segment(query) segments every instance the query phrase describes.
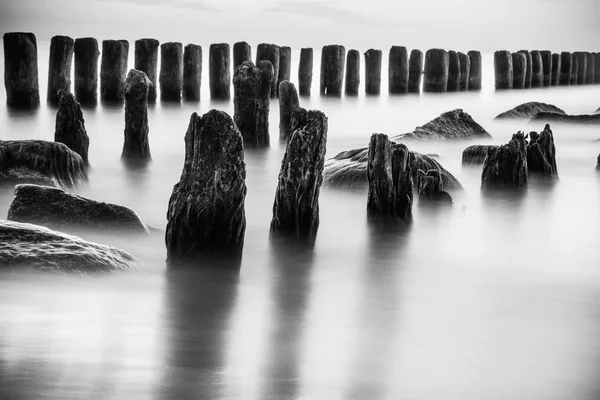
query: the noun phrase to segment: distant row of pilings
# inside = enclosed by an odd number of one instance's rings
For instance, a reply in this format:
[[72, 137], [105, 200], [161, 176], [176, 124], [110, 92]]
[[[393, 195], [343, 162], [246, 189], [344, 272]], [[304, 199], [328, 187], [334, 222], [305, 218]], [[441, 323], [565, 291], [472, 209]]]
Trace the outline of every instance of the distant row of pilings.
[[[125, 40], [103, 40], [101, 50], [97, 39], [89, 37], [75, 39], [65, 36], [56, 36], [51, 39], [49, 58], [47, 101], [51, 104], [58, 103], [58, 90], [71, 91], [71, 68], [74, 60], [74, 95], [81, 104], [96, 104], [100, 92], [100, 101], [123, 103], [124, 85], [128, 70], [129, 42]], [[389, 53], [388, 80], [391, 94], [412, 93], [429, 92], [481, 90], [481, 52], [471, 51], [467, 54], [439, 49], [428, 50], [425, 54], [418, 50], [407, 51], [406, 47], [392, 46]], [[135, 68], [145, 73], [153, 84], [147, 99], [152, 103], [157, 99], [157, 82], [160, 87], [160, 101], [199, 101], [203, 61], [202, 47], [194, 44], [183, 45], [178, 42], [159, 43], [157, 39], [140, 39], [135, 42]], [[4, 34], [5, 82], [8, 106], [31, 108], [40, 105], [36, 36], [32, 33], [13, 32]], [[328, 45], [321, 49], [320, 94], [328, 96], [357, 95], [360, 83], [360, 53], [356, 50], [349, 50], [346, 58], [346, 48], [340, 45]], [[231, 49], [227, 42], [209, 45], [209, 84], [211, 100], [229, 100], [231, 96]], [[262, 60], [270, 61], [274, 69], [271, 97], [278, 97], [279, 82], [290, 80], [291, 47], [262, 43], [256, 48], [256, 65]], [[379, 95], [381, 88], [382, 50], [370, 49], [364, 53], [365, 67], [365, 92], [369, 95]], [[313, 72], [313, 48], [302, 48], [300, 54], [298, 73], [298, 88], [300, 96], [310, 96]], [[233, 45], [233, 69], [251, 59], [251, 46], [244, 41]], [[160, 73], [157, 74], [159, 48], [160, 52]]]
[[509, 89], [523, 89], [541, 87], [574, 85], [595, 84], [600, 84], [600, 53], [580, 52], [572, 52], [552, 53], [548, 51], [532, 51], [522, 50], [513, 52], [502, 50], [494, 53], [495, 86], [496, 90]]

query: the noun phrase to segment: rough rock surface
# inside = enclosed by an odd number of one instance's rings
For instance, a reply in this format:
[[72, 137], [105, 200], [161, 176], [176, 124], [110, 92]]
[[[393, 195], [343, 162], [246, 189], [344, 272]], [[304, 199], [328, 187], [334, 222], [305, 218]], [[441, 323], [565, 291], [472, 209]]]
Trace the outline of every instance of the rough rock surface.
[[483, 166], [482, 177], [482, 189], [509, 188], [521, 188], [527, 186], [527, 155], [525, 135], [521, 132], [515, 133], [508, 144], [489, 149]]
[[86, 180], [85, 166], [81, 157], [62, 143], [51, 142], [39, 140], [19, 140], [17, 141], [0, 141], [0, 182], [13, 183], [35, 183], [68, 187], [74, 186]]
[[498, 145], [473, 145], [468, 147], [463, 151], [462, 156], [462, 165], [480, 165], [484, 163], [485, 159], [490, 148], [496, 148]]
[[168, 206], [166, 235], [167, 259], [172, 264], [185, 260], [221, 255], [227, 257], [240, 257], [243, 246], [246, 223], [245, 214], [246, 174], [242, 136], [231, 117], [221, 110], [211, 110], [202, 117], [192, 114], [185, 139], [186, 148], [184, 166], [180, 180], [174, 187]]
[[129, 254], [117, 248], [89, 242], [77, 237], [58, 232], [36, 225], [0, 220], [0, 268], [34, 268], [47, 271], [77, 273], [83, 274], [99, 272], [128, 271], [135, 269], [137, 265], [136, 259]]
[[451, 195], [447, 192], [443, 190], [443, 182], [441, 178], [441, 173], [437, 170], [430, 170], [426, 172], [419, 169], [417, 172], [417, 179], [415, 181], [420, 202], [431, 202], [452, 204], [453, 201]]
[[88, 158], [89, 138], [85, 129], [84, 120], [80, 106], [73, 95], [60, 89], [59, 94], [59, 106], [56, 118], [56, 122], [54, 138], [55, 142], [64, 143], [72, 150], [80, 155], [85, 165], [88, 165]]
[[63, 231], [88, 229], [111, 230], [142, 234], [148, 234], [147, 230], [137, 214], [132, 210], [123, 206], [101, 202], [85, 198], [53, 187], [26, 184], [16, 186], [14, 199], [8, 211], [8, 220], [19, 222], [36, 224]]
[[527, 164], [529, 173], [539, 173], [549, 177], [558, 177], [556, 158], [556, 152], [554, 142], [553, 134], [549, 124], [546, 124], [544, 130], [538, 134], [537, 132], [530, 132], [529, 137], [529, 142], [527, 146]]
[[124, 87], [125, 107], [125, 120], [124, 141], [122, 157], [126, 158], [147, 159], [151, 158], [148, 136], [149, 131], [147, 107], [148, 105], [148, 96], [152, 83], [143, 71], [133, 70], [129, 71]]
[[492, 137], [484, 128], [474, 121], [472, 117], [461, 109], [458, 109], [446, 112], [422, 126], [416, 128], [413, 132], [402, 134], [391, 139], [395, 141], [416, 140], [450, 140], [491, 139]]
[[529, 119], [533, 117], [537, 114], [541, 112], [551, 112], [560, 114], [565, 115], [565, 112], [561, 109], [553, 105], [539, 102], [528, 102], [519, 105], [496, 116], [495, 119]]
[[287, 81], [283, 81], [280, 83], [279, 94], [280, 122], [279, 127], [280, 139], [287, 140], [291, 135], [293, 131], [292, 122], [292, 114], [300, 108], [298, 93], [293, 83]]
[[292, 115], [293, 131], [287, 145], [280, 170], [273, 208], [273, 217], [271, 223], [271, 232], [300, 239], [313, 240], [316, 235], [319, 223], [319, 197], [320, 189], [323, 179], [322, 174], [324, 166], [326, 147], [328, 122], [325, 114], [319, 111], [299, 109]]
[[552, 112], [539, 112], [531, 118], [531, 121], [538, 121], [546, 123], [553, 122], [567, 123], [580, 124], [600, 124], [600, 114], [591, 114], [571, 115]]

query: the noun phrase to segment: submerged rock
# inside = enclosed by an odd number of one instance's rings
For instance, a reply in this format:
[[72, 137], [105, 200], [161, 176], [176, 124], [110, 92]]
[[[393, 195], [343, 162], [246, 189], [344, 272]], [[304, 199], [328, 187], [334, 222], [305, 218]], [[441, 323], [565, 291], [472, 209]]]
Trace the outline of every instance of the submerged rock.
[[544, 130], [538, 134], [537, 132], [531, 132], [529, 135], [529, 142], [527, 146], [527, 165], [529, 173], [533, 172], [542, 174], [549, 177], [558, 177], [556, 158], [556, 152], [554, 142], [553, 134], [549, 124], [546, 124]]
[[89, 229], [112, 230], [148, 234], [146, 227], [134, 211], [124, 206], [100, 202], [69, 193], [57, 188], [27, 184], [16, 186], [14, 199], [10, 206], [7, 219], [12, 221], [36, 224], [63, 231]]
[[496, 116], [495, 119], [529, 119], [533, 117], [537, 114], [541, 112], [550, 112], [565, 115], [567, 114], [561, 109], [553, 105], [545, 103], [537, 102], [528, 102], [519, 105]]
[[573, 115], [563, 114], [551, 112], [540, 112], [531, 118], [531, 121], [550, 122], [572, 123], [575, 124], [600, 124], [600, 114], [591, 114]]
[[39, 140], [19, 140], [15, 141], [0, 141], [0, 181], [15, 183], [36, 183], [49, 185], [69, 187], [74, 186], [86, 180], [85, 166], [81, 157], [62, 143], [51, 142]]
[[168, 206], [166, 235], [167, 259], [172, 264], [184, 260], [216, 255], [239, 257], [243, 247], [246, 224], [244, 203], [246, 194], [244, 153], [242, 136], [236, 125], [229, 115], [220, 110], [212, 110], [201, 117], [193, 112], [185, 138], [185, 161], [180, 181], [175, 185]]
[[89, 139], [84, 124], [84, 120], [80, 106], [73, 95], [61, 89], [58, 93], [59, 102], [58, 103], [59, 107], [56, 118], [56, 127], [54, 137], [55, 142], [63, 143], [75, 152], [79, 154], [86, 165], [88, 164], [88, 157]]
[[461, 109], [456, 109], [444, 113], [422, 126], [418, 127], [412, 132], [399, 135], [392, 138], [394, 141], [417, 140], [458, 140], [481, 139], [491, 139], [492, 137], [484, 128], [474, 121], [472, 117]]
[[273, 208], [273, 217], [271, 223], [271, 232], [296, 238], [313, 240], [316, 235], [319, 223], [319, 197], [320, 189], [323, 179], [322, 174], [324, 166], [328, 126], [325, 114], [320, 111], [300, 109], [294, 112], [292, 120], [292, 133], [288, 142], [279, 175]]
[[496, 145], [473, 145], [468, 147], [463, 151], [462, 156], [462, 165], [479, 165], [483, 164], [488, 153], [489, 149], [498, 147]]
[[452, 204], [453, 201], [451, 195], [447, 192], [443, 190], [443, 182], [441, 178], [441, 173], [437, 170], [430, 170], [426, 172], [419, 169], [417, 172], [416, 186], [420, 201]]
[[483, 166], [482, 177], [482, 189], [503, 188], [521, 188], [527, 186], [527, 154], [525, 137], [522, 132], [517, 132], [512, 138], [508, 144], [488, 149], [488, 153]]
[[36, 225], [0, 220], [0, 268], [29, 267], [54, 272], [87, 273], [121, 271], [129, 271], [135, 269], [137, 262], [133, 256], [117, 248], [89, 242], [77, 237], [58, 232]]

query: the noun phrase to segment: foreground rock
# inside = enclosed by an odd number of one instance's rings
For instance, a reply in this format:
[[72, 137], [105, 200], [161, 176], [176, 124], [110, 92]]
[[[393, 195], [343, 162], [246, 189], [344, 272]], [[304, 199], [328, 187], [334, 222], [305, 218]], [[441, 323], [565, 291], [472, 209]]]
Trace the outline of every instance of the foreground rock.
[[531, 121], [538, 121], [547, 123], [550, 122], [570, 123], [577, 124], [600, 124], [600, 114], [590, 114], [572, 115], [549, 112], [540, 112], [531, 118]]
[[137, 262], [133, 256], [117, 248], [89, 242], [77, 237], [53, 231], [47, 228], [35, 225], [0, 220], [0, 268], [7, 268], [26, 267], [55, 272], [87, 273], [121, 271], [129, 271], [136, 268]]
[[[324, 177], [324, 183], [337, 186], [343, 186], [350, 187], [364, 184], [367, 180], [367, 170], [368, 148], [363, 148], [341, 152], [333, 158], [326, 161], [323, 175]], [[414, 152], [409, 152], [409, 162], [412, 176], [414, 181], [416, 181], [418, 169], [426, 171], [434, 169], [440, 171], [444, 187], [448, 189], [462, 189], [460, 182], [438, 162], [429, 156]]]
[[11, 183], [33, 183], [47, 185], [70, 187], [78, 184], [86, 180], [85, 166], [81, 157], [64, 144], [39, 140], [0, 141], [0, 182]]
[[462, 165], [479, 165], [483, 164], [488, 153], [489, 149], [499, 147], [496, 145], [473, 145], [468, 147], [463, 151], [462, 158]]
[[288, 142], [279, 175], [273, 210], [273, 217], [271, 223], [271, 232], [300, 239], [315, 240], [319, 223], [319, 195], [322, 182], [326, 148], [328, 123], [326, 115], [320, 111], [299, 109], [292, 116], [292, 133]]
[[527, 186], [527, 154], [525, 137], [522, 132], [513, 135], [511, 141], [507, 144], [488, 149], [488, 153], [484, 163], [482, 174], [482, 189], [486, 190], [500, 188], [521, 188]]
[[244, 153], [242, 136], [231, 117], [222, 111], [212, 110], [201, 117], [193, 112], [185, 138], [185, 161], [180, 181], [175, 185], [168, 205], [166, 235], [167, 259], [171, 265], [176, 264], [181, 261], [215, 255], [230, 257], [240, 257], [243, 246], [246, 224], [244, 203], [246, 194]]
[[82, 230], [86, 229], [118, 231], [147, 234], [147, 230], [137, 214], [132, 210], [123, 206], [96, 201], [66, 192], [58, 188], [28, 184], [16, 186], [14, 199], [10, 206], [7, 219], [12, 221], [35, 224], [62, 231]]
[[529, 142], [527, 148], [527, 162], [528, 172], [540, 173], [548, 177], [558, 177], [556, 158], [556, 153], [553, 135], [550, 125], [546, 124], [544, 130], [538, 134], [537, 132], [530, 132], [529, 137]]
[[59, 99], [59, 107], [56, 118], [56, 125], [54, 137], [55, 142], [63, 143], [76, 153], [80, 155], [85, 165], [88, 165], [88, 157], [89, 139], [84, 124], [84, 120], [80, 105], [72, 94], [59, 89], [58, 97]]
[[492, 137], [484, 128], [474, 121], [472, 117], [461, 109], [457, 109], [443, 114], [422, 126], [416, 128], [413, 132], [403, 134], [392, 138], [394, 141], [417, 140], [460, 140], [483, 139], [491, 139]]
[[451, 195], [447, 192], [443, 190], [443, 182], [441, 178], [441, 173], [437, 170], [430, 170], [426, 172], [418, 169], [416, 184], [420, 202], [429, 202], [451, 204], [453, 203]]
[[553, 105], [545, 103], [537, 102], [528, 102], [519, 105], [515, 107], [496, 116], [495, 119], [529, 119], [535, 116], [541, 112], [548, 112], [557, 113], [563, 115], [567, 114], [561, 109]]

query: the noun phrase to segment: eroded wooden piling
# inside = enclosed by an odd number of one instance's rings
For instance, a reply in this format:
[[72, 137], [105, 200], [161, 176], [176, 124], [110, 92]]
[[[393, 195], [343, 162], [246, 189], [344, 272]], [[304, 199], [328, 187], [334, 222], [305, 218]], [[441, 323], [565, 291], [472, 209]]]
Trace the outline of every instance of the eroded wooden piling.
[[156, 96], [158, 85], [157, 75], [158, 57], [158, 49], [160, 45], [158, 40], [149, 38], [140, 39], [135, 41], [135, 55], [134, 68], [145, 73], [153, 85], [149, 88], [148, 97], [148, 102], [153, 103], [156, 101], [157, 95]]
[[212, 100], [230, 100], [230, 84], [231, 80], [230, 69], [230, 46], [226, 43], [221, 43], [219, 44], [211, 44], [209, 51], [209, 85]]
[[40, 101], [39, 92], [37, 42], [34, 33], [14, 32], [9, 33], [5, 33], [3, 37], [4, 51], [4, 80], [7, 98], [7, 106], [17, 108], [35, 108], [39, 106]]
[[201, 46], [193, 44], [189, 44], [184, 47], [183, 64], [183, 90], [182, 88], [183, 99], [187, 101], [200, 101], [202, 68], [202, 50]]
[[426, 52], [425, 59], [424, 79], [423, 88], [423, 92], [446, 92], [448, 83], [449, 61], [448, 53], [442, 49], [431, 49]]
[[181, 101], [181, 97], [183, 82], [183, 47], [181, 42], [168, 42], [161, 45], [161, 65], [159, 79], [161, 97], [161, 101], [170, 101], [177, 102]]
[[342, 86], [344, 74], [345, 51], [345, 47], [341, 45], [327, 45], [322, 48], [321, 63], [320, 90], [320, 95], [340, 97], [342, 93]]
[[346, 62], [345, 90], [345, 95], [354, 96], [358, 95], [358, 91], [360, 82], [360, 53], [356, 50], [353, 49], [348, 51]]
[[313, 72], [313, 48], [302, 48], [300, 53], [300, 57], [298, 73], [299, 91], [299, 96], [311, 96], [311, 91]]
[[50, 48], [48, 77], [47, 102], [53, 105], [58, 105], [59, 97], [58, 90], [63, 90], [67, 92], [71, 92], [71, 71], [74, 49], [74, 40], [66, 36], [54, 36], [51, 40]]
[[374, 49], [369, 49], [364, 53], [365, 61], [365, 93], [368, 95], [380, 95], [381, 77], [382, 50]]
[[389, 51], [388, 70], [388, 91], [392, 94], [400, 94], [408, 92], [409, 78], [409, 58], [407, 49], [403, 46], [392, 46]]
[[127, 40], [104, 40], [102, 44], [102, 55], [100, 75], [100, 81], [101, 100], [107, 102], [114, 102], [121, 103], [123, 100], [123, 92], [127, 71], [127, 67], [129, 44]]

